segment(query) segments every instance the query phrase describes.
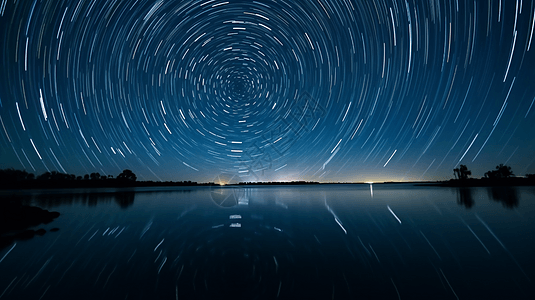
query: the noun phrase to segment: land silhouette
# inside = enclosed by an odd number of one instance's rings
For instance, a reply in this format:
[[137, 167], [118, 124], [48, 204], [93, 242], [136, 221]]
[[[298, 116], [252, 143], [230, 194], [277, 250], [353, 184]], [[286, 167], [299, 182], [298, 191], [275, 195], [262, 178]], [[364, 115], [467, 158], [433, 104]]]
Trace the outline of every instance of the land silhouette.
[[[53, 212], [33, 206], [24, 205], [16, 198], [10, 198], [0, 202], [0, 249], [5, 248], [17, 240], [25, 240], [33, 238], [35, 236], [41, 236], [46, 233], [46, 229], [29, 229], [43, 224], [47, 224], [51, 222], [56, 218], [60, 216], [60, 212]], [[57, 228], [53, 228], [49, 231], [57, 231]]]
[[138, 181], [135, 173], [128, 169], [124, 170], [115, 177], [112, 175], [102, 175], [97, 172], [81, 176], [77, 176], [73, 174], [66, 174], [55, 171], [47, 172], [37, 176], [24, 170], [10, 169], [0, 169], [0, 189], [40, 189], [63, 188], [111, 188], [134, 187], [181, 186], [195, 186], [214, 185], [214, 183], [201, 183], [189, 181], [177, 181], [179, 182], [167, 181], [163, 182], [157, 181]]
[[[37, 176], [24, 170], [10, 169], [0, 169], [0, 189], [7, 190], [67, 188], [112, 188], [135, 187], [157, 187], [188, 186], [212, 186], [235, 185], [247, 186], [252, 185], [304, 185], [327, 184], [365, 184], [362, 182], [333, 182], [323, 183], [312, 181], [302, 181], [280, 182], [276, 181], [262, 182], [237, 182], [231, 184], [220, 182], [170, 181], [138, 181], [135, 173], [129, 169], [125, 169], [115, 177], [112, 175], [102, 175], [96, 172], [79, 176], [72, 174], [61, 173], [56, 171], [46, 172]], [[499, 164], [495, 169], [484, 173], [484, 177], [478, 178], [471, 178], [472, 173], [466, 165], [461, 165], [457, 168], [453, 169], [454, 178], [446, 181], [430, 181], [412, 182], [416, 184], [421, 183], [427, 183], [442, 186], [473, 187], [478, 186], [518, 186], [535, 185], [535, 174], [527, 174], [523, 177], [516, 177], [513, 172], [510, 166]], [[386, 183], [404, 183], [391, 181]]]
[[176, 186], [215, 186], [238, 185], [297, 185], [320, 184], [319, 182], [309, 181], [273, 182], [238, 182], [230, 184], [223, 182], [210, 182], [180, 181], [138, 181], [136, 175], [131, 170], [127, 169], [123, 170], [120, 174], [115, 177], [112, 175], [103, 175], [96, 173], [86, 174], [82, 176], [77, 176], [73, 174], [66, 174], [55, 171], [47, 172], [37, 176], [24, 170], [10, 169], [0, 169], [0, 189], [40, 189], [63, 188], [111, 188], [134, 187], [161, 187], [165, 186], [169, 187]]
[[489, 186], [520, 186], [535, 185], [535, 174], [527, 174], [523, 177], [516, 177], [513, 172], [510, 166], [499, 164], [494, 170], [490, 170], [484, 173], [484, 176], [478, 179], [474, 178], [470, 178], [471, 172], [466, 165], [461, 165], [457, 168], [453, 169], [454, 174], [454, 178], [448, 181], [442, 182], [440, 186], [468, 187]]
[[519, 197], [515, 186], [524, 186], [535, 185], [535, 174], [527, 174], [523, 177], [515, 177], [511, 167], [503, 164], [498, 164], [494, 170], [490, 170], [484, 173], [484, 177], [478, 179], [470, 178], [471, 172], [466, 165], [461, 165], [453, 170], [455, 179], [439, 184], [440, 186], [457, 187], [457, 203], [462, 206], [468, 209], [472, 208], [475, 204], [472, 187], [487, 187], [488, 197], [494, 201], [501, 203], [505, 208], [512, 209], [518, 207], [519, 203]]

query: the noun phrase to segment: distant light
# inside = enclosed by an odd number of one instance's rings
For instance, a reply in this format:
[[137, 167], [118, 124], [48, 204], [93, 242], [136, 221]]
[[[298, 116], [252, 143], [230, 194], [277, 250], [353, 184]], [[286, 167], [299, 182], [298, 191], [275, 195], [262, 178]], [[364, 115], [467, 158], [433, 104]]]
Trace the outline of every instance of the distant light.
[[365, 182], [368, 184], [373, 184], [373, 182]]

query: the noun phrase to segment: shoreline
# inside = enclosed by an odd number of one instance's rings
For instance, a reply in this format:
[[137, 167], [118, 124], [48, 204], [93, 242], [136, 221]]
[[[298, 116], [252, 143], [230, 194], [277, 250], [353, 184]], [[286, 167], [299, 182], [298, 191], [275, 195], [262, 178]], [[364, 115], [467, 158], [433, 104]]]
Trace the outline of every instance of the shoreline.
[[244, 182], [229, 184], [219, 184], [211, 182], [207, 183], [187, 182], [146, 182], [142, 181], [119, 183], [104, 180], [100, 182], [31, 182], [22, 182], [14, 184], [0, 186], [0, 191], [26, 190], [80, 189], [117, 189], [140, 188], [163, 187], [225, 187], [236, 186], [240, 187], [253, 186], [298, 186], [339, 185], [367, 185], [371, 184], [380, 185], [395, 185], [402, 184], [423, 185], [427, 186], [441, 184], [441, 181], [424, 181], [402, 182], [306, 182], [302, 181], [288, 182]]
[[211, 182], [206, 183], [188, 182], [153, 182], [149, 181], [117, 182], [111, 180], [95, 181], [82, 181], [66, 182], [62, 181], [54, 182], [43, 181], [39, 182], [18, 182], [13, 184], [0, 186], [0, 192], [5, 191], [11, 191], [52, 190], [56, 189], [58, 190], [75, 189], [79, 190], [88, 189], [128, 189], [132, 188], [185, 187], [230, 187], [234, 186], [238, 187], [257, 186], [303, 186], [307, 185], [311, 186], [328, 185], [390, 185], [411, 184], [415, 186], [461, 187], [482, 187], [505, 186], [535, 186], [535, 180], [530, 178], [512, 177], [513, 178], [491, 179], [467, 179], [463, 180], [455, 179], [451, 179], [447, 181], [421, 181], [399, 182], [307, 182], [303, 181], [285, 182], [244, 182], [229, 184], [219, 184]]
[[528, 178], [514, 177], [509, 178], [493, 179], [480, 178], [482, 179], [464, 179], [466, 180], [453, 179], [439, 183], [435, 184], [431, 184], [431, 186], [452, 187], [504, 187], [527, 186], [535, 186], [535, 180]]

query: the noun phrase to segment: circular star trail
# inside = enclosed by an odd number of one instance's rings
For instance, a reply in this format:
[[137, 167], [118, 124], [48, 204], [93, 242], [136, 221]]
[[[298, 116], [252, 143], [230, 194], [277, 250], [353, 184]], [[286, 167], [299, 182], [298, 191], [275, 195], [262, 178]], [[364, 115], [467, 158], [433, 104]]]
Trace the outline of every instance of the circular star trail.
[[143, 180], [185, 180], [208, 181], [221, 173], [234, 174], [247, 181], [298, 180], [336, 181], [431, 180], [452, 178], [452, 169], [466, 163], [476, 177], [500, 163], [510, 164], [517, 175], [534, 172], [533, 139], [535, 88], [533, 81], [535, 74], [535, 3], [531, 1], [221, 1], [87, 1], [1, 1], [0, 6], [0, 50], [2, 70], [0, 77], [0, 166], [40, 173], [53, 170], [80, 175], [95, 172], [114, 175], [129, 167]]

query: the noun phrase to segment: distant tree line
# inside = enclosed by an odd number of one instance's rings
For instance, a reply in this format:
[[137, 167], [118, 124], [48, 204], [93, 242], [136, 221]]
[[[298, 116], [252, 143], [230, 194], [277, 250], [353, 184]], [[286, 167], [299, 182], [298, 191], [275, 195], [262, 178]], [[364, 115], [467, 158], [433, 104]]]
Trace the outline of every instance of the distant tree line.
[[516, 177], [512, 171], [511, 167], [503, 164], [499, 164], [494, 170], [490, 170], [484, 173], [484, 177], [480, 179], [468, 178], [472, 174], [466, 165], [460, 165], [459, 168], [453, 168], [454, 175], [454, 179], [451, 180], [455, 183], [453, 184], [469, 185], [474, 184], [477, 180], [477, 184], [488, 185], [492, 184], [513, 185], [535, 185], [535, 174], [527, 174], [523, 177]]
[[81, 176], [77, 176], [73, 174], [66, 174], [55, 171], [47, 172], [37, 176], [24, 170], [17, 170], [10, 168], [8, 169], [0, 169], [0, 189], [20, 189], [43, 188], [87, 188], [110, 187], [142, 187], [175, 186], [200, 186], [219, 185], [212, 182], [206, 183], [200, 183], [189, 181], [182, 181], [176, 182], [168, 181], [164, 182], [156, 181], [138, 181], [136, 176], [131, 170], [127, 169], [123, 170], [120, 174], [115, 177], [112, 175], [105, 175], [95, 172]]
[[0, 187], [5, 188], [27, 188], [66, 187], [82, 187], [105, 186], [128, 186], [136, 182], [137, 177], [131, 170], [127, 169], [123, 170], [115, 179], [112, 175], [102, 175], [96, 172], [82, 176], [77, 176], [73, 174], [68, 174], [55, 171], [47, 172], [37, 176], [24, 170], [18, 170], [11, 168], [7, 169], [0, 169]]
[[[96, 172], [82, 176], [77, 176], [73, 174], [69, 174], [61, 173], [56, 171], [46, 172], [42, 174], [37, 176], [24, 170], [16, 170], [12, 168], [6, 169], [0, 169], [0, 179], [2, 182], [15, 181], [45, 180], [55, 180], [59, 181], [78, 180], [103, 180], [114, 179], [113, 175], [102, 175]], [[131, 170], [125, 169], [117, 176], [116, 180], [123, 180], [136, 181], [137, 177]]]
[[[514, 175], [510, 166], [506, 166], [506, 165], [501, 164], [497, 166], [495, 170], [491, 170], [487, 172], [484, 174], [485, 178], [493, 179], [497, 179], [508, 178], [514, 176]], [[531, 176], [534, 174], [529, 174], [526, 176]]]

